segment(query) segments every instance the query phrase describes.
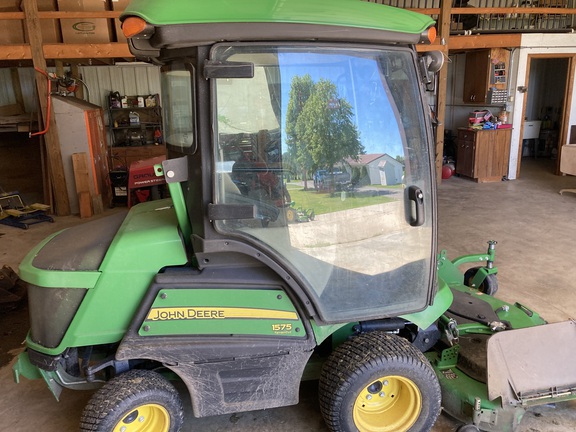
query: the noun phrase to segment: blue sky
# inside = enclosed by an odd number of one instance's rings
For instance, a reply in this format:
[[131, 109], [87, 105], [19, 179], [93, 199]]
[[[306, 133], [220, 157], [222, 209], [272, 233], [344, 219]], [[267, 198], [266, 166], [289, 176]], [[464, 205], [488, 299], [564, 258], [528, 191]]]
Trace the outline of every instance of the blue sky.
[[[340, 97], [345, 99], [352, 105], [355, 116], [354, 121], [358, 129], [361, 141], [367, 153], [386, 153], [393, 157], [404, 154], [402, 146], [401, 134], [399, 130], [397, 115], [390, 102], [382, 81], [381, 76], [374, 58], [336, 54], [330, 56], [329, 67], [325, 55], [318, 61], [319, 54], [315, 53], [285, 54], [280, 53], [278, 59], [281, 73], [282, 89], [282, 113], [286, 113], [289, 100], [291, 82], [294, 76], [310, 75], [313, 81], [317, 83], [320, 79], [329, 80], [336, 84]], [[285, 132], [285, 123], [281, 129]], [[282, 121], [286, 120], [284, 115]]]

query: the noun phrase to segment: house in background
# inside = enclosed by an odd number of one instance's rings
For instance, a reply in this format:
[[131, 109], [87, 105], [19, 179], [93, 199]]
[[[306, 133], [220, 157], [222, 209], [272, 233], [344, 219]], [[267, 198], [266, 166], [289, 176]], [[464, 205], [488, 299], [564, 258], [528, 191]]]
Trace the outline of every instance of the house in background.
[[363, 185], [367, 184], [372, 185], [394, 185], [402, 182], [403, 172], [404, 167], [402, 163], [393, 158], [387, 154], [364, 154], [359, 156], [357, 160], [350, 159], [345, 160], [352, 170], [365, 168], [365, 174], [360, 178], [359, 183]]

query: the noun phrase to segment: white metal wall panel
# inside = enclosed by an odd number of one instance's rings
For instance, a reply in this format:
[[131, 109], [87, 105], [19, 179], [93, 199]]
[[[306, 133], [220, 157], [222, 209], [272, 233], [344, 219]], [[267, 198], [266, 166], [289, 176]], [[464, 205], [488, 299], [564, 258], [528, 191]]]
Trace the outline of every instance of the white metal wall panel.
[[37, 89], [35, 79], [36, 71], [32, 68], [19, 68], [18, 72], [24, 105], [25, 112], [30, 113], [38, 111]]
[[110, 92], [118, 92], [122, 95], [144, 95], [160, 93], [160, 78], [159, 67], [146, 65], [124, 66], [86, 66], [78, 68], [83, 77], [83, 80], [90, 89], [90, 102], [101, 106], [106, 110], [108, 104], [107, 99]]
[[12, 105], [16, 103], [16, 100], [12, 84], [12, 80], [9, 68], [4, 68], [0, 70], [0, 106]]
[[[106, 110], [108, 106], [108, 96], [111, 91], [117, 91], [122, 95], [146, 95], [160, 93], [160, 76], [159, 67], [144, 65], [126, 66], [85, 66], [79, 68], [85, 86], [84, 91], [84, 97], [87, 101], [100, 106]], [[23, 107], [26, 112], [36, 112], [38, 104], [36, 93], [35, 72], [33, 68], [18, 68], [18, 72], [25, 106]], [[6, 68], [0, 68], [0, 106], [15, 104], [16, 100], [10, 69]], [[49, 68], [48, 72], [54, 72], [54, 68]]]

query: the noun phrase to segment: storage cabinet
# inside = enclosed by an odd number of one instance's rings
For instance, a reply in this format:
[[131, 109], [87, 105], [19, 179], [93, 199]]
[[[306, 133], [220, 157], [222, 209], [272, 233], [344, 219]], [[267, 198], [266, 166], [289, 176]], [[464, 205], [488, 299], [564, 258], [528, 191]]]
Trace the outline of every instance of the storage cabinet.
[[487, 49], [470, 51], [466, 53], [463, 101], [467, 103], [492, 104], [504, 104], [507, 100], [507, 95], [506, 90], [509, 60], [509, 52], [501, 48], [496, 48], [492, 49]]
[[456, 161], [456, 173], [473, 179], [479, 182], [488, 182], [501, 181], [503, 177], [508, 175], [508, 167], [510, 152], [511, 129], [483, 130], [475, 130], [463, 128], [458, 130]]
[[160, 104], [158, 95], [138, 96], [121, 96], [116, 92], [109, 95], [109, 126], [111, 137], [111, 157], [113, 166], [121, 165], [127, 167], [132, 162], [166, 154], [163, 142], [162, 117]]
[[456, 169], [456, 173], [469, 177], [474, 177], [474, 167], [475, 141], [476, 135], [473, 131], [465, 130], [459, 130], [457, 140]]

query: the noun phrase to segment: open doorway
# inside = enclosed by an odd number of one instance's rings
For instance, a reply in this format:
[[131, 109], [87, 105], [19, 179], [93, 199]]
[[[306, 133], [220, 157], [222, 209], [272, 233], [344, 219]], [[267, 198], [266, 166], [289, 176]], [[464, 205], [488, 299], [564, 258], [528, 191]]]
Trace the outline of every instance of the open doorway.
[[569, 92], [568, 79], [573, 68], [573, 56], [543, 55], [530, 55], [528, 60], [526, 97], [524, 101], [520, 153], [518, 160], [518, 174], [523, 163], [528, 164], [533, 168], [536, 164], [538, 169], [551, 173], [560, 174], [559, 166], [561, 143], [566, 143], [567, 129], [566, 121], [568, 118], [570, 98]]

